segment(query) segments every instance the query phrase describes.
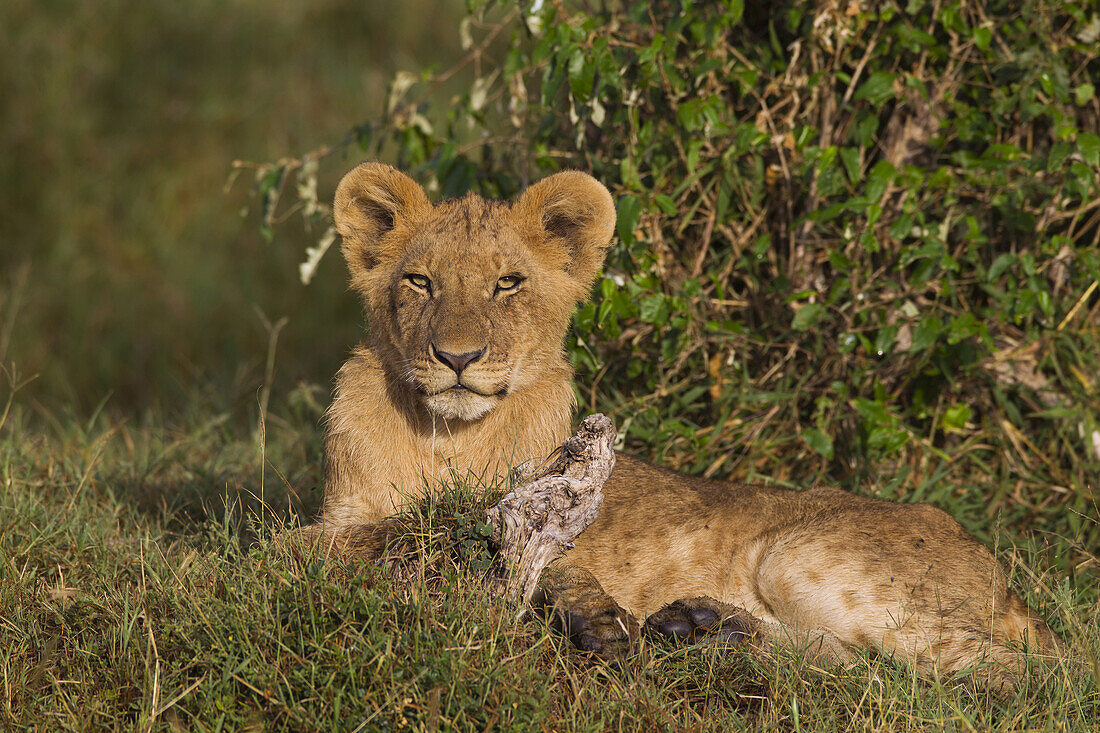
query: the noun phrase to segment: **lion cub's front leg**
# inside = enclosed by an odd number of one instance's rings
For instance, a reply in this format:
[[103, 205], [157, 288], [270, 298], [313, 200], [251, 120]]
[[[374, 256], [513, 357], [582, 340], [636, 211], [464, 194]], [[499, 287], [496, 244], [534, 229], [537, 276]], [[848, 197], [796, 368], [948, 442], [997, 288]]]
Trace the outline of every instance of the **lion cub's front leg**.
[[544, 571], [532, 602], [535, 607], [543, 609], [557, 628], [569, 637], [579, 649], [596, 653], [605, 658], [615, 658], [625, 655], [638, 637], [639, 623], [615, 602], [603, 589], [592, 573], [584, 568], [560, 562], [552, 565]]
[[389, 518], [381, 521], [336, 527], [319, 522], [286, 532], [276, 539], [278, 546], [299, 558], [315, 556], [349, 558], [372, 561], [381, 557], [400, 525], [395, 519]]

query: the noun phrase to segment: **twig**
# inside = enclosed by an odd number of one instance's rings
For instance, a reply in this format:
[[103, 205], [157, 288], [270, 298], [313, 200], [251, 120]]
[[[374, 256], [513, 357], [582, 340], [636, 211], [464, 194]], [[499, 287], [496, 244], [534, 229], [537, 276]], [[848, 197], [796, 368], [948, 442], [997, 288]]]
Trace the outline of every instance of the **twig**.
[[261, 423], [265, 422], [273, 381], [277, 343], [281, 330], [288, 324], [288, 317], [284, 316], [272, 323], [258, 306], [254, 305], [255, 313], [260, 320], [268, 336], [268, 347], [265, 366], [264, 381], [259, 395], [260, 417]]
[[703, 232], [701, 245], [693, 267], [691, 277], [696, 278], [700, 275], [704, 261], [709, 250], [709, 245], [716, 221], [717, 209], [717, 200], [712, 207]]

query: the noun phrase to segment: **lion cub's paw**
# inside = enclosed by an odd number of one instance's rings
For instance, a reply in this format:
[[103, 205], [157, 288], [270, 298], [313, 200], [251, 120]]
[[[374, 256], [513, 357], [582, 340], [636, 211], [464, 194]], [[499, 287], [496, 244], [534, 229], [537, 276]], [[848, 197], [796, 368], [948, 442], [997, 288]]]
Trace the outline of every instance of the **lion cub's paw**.
[[575, 646], [605, 658], [618, 658], [626, 655], [639, 635], [639, 623], [605, 592], [590, 571], [583, 568], [564, 565], [550, 565], [544, 572], [532, 602], [534, 606], [542, 611], [557, 630], [568, 636]]
[[704, 640], [731, 646], [738, 644], [745, 638], [754, 636], [759, 629], [760, 622], [746, 611], [738, 607], [723, 603], [709, 597], [702, 597], [679, 600], [669, 604], [649, 616], [645, 621], [644, 630], [649, 637], [681, 643], [696, 643]]
[[639, 635], [639, 624], [633, 617], [603, 593], [592, 598], [579, 598], [566, 610], [554, 611], [551, 615], [551, 623], [559, 631], [566, 635], [577, 648], [607, 659], [616, 659], [626, 656]]

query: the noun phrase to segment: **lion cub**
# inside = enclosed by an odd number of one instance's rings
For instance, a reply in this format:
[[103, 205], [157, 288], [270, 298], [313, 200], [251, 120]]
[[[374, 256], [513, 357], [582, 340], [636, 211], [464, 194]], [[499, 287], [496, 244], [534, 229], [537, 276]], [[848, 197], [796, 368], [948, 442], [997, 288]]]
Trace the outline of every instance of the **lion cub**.
[[[327, 420], [324, 506], [320, 523], [306, 528], [304, 535], [342, 552], [365, 552], [385, 533], [375, 524], [453, 473], [494, 480], [522, 461], [546, 457], [568, 436], [574, 407], [572, 371], [561, 348], [573, 308], [587, 295], [604, 258], [616, 223], [613, 201], [605, 187], [583, 172], [559, 172], [529, 187], [511, 204], [469, 196], [432, 205], [420, 185], [388, 165], [366, 162], [345, 175], [336, 192], [334, 214], [353, 287], [364, 298], [370, 335], [340, 370]], [[631, 643], [640, 616], [651, 634], [676, 640], [712, 635], [730, 642], [749, 636], [757, 649], [797, 645], [827, 663], [844, 661], [852, 647], [867, 647], [904, 659], [924, 673], [956, 673], [987, 663], [981, 675], [998, 686], [1013, 684], [1022, 668], [1015, 646], [1053, 655], [1060, 641], [1011, 589], [997, 560], [944, 512], [924, 504], [901, 505], [824, 488], [800, 492], [692, 478], [621, 455], [606, 487], [601, 516], [544, 575], [540, 599], [580, 647], [612, 655]]]

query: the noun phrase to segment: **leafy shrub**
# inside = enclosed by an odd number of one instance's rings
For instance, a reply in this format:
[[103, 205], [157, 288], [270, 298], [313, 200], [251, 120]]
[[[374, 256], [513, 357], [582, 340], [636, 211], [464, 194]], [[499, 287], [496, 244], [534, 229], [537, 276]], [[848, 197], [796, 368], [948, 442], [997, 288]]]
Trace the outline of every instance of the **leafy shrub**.
[[[1053, 3], [961, 0], [890, 2], [691, 2], [607, 3], [603, 11], [559, 3], [509, 4], [472, 0], [460, 30], [466, 54], [453, 69], [395, 78], [385, 118], [357, 126], [349, 138], [371, 157], [386, 157], [418, 176], [432, 194], [510, 196], [530, 181], [561, 167], [584, 168], [608, 185], [618, 200], [618, 238], [593, 301], [578, 311], [569, 344], [584, 409], [606, 411], [616, 419], [628, 449], [690, 472], [803, 485], [822, 480], [871, 489], [887, 496], [954, 502], [953, 511], [977, 530], [992, 512], [1077, 538], [1086, 554], [1100, 546], [1095, 499], [1100, 466], [1100, 339], [1100, 106], [1093, 80], [1100, 78], [1100, 15], [1088, 0]], [[259, 169], [257, 190], [270, 220], [283, 186], [309, 180], [326, 151]], [[468, 66], [476, 75], [464, 94], [441, 105], [432, 90]], [[329, 213], [323, 205], [305, 206], [319, 224]], [[315, 186], [298, 185], [308, 204], [316, 204]]]

